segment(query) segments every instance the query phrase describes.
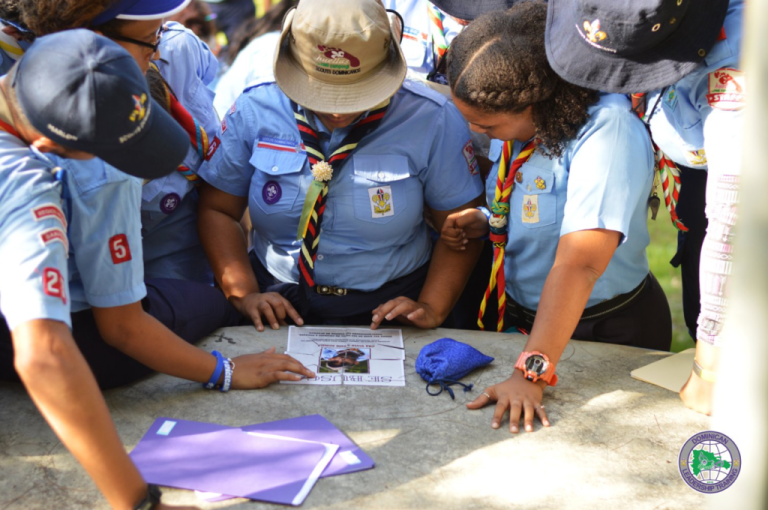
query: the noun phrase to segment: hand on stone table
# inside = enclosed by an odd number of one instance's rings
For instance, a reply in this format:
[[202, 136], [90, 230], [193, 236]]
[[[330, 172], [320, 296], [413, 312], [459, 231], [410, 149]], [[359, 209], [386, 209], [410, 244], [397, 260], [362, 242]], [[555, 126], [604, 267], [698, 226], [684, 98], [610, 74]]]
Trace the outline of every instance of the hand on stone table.
[[482, 394], [473, 401], [465, 405], [470, 409], [479, 409], [496, 400], [496, 407], [491, 424], [492, 428], [499, 428], [505, 413], [509, 410], [510, 418], [509, 432], [518, 433], [521, 414], [524, 420], [524, 427], [527, 432], [533, 431], [533, 423], [535, 414], [544, 426], [548, 427], [550, 423], [542, 404], [543, 390], [546, 386], [545, 381], [530, 382], [524, 378], [522, 372], [516, 370], [514, 374], [507, 380], [484, 389]]
[[275, 329], [279, 329], [280, 325], [286, 325], [286, 317], [290, 317], [298, 326], [303, 326], [303, 320], [299, 314], [287, 299], [278, 293], [274, 292], [258, 293], [260, 292], [253, 292], [239, 299], [232, 300], [234, 306], [245, 316], [251, 317], [258, 331], [264, 331], [264, 325], [265, 323]]
[[398, 320], [404, 324], [426, 329], [438, 327], [445, 319], [445, 317], [440, 317], [429, 304], [415, 301], [404, 296], [400, 296], [380, 305], [372, 311], [373, 315], [372, 320], [371, 329], [377, 329], [385, 318], [388, 320]]
[[249, 354], [238, 356], [232, 359], [235, 364], [235, 369], [232, 376], [232, 389], [252, 389], [265, 387], [271, 383], [283, 380], [290, 381], [298, 381], [305, 377], [312, 378], [316, 375], [302, 365], [298, 360], [286, 354], [276, 354], [274, 346], [266, 351], [256, 354]]

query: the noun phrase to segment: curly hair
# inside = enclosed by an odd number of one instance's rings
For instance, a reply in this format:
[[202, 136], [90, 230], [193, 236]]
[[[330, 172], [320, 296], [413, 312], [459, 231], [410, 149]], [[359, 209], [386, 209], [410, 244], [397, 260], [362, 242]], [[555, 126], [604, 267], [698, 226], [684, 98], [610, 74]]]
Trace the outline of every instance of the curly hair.
[[487, 14], [476, 19], [452, 42], [447, 56], [448, 78], [453, 94], [463, 102], [474, 108], [490, 113], [520, 113], [530, 105], [537, 138], [541, 141], [538, 150], [550, 157], [560, 157], [568, 141], [576, 136], [579, 129], [588, 119], [587, 108], [598, 100], [599, 93], [566, 82], [553, 71], [547, 61], [544, 42], [547, 5], [541, 1], [521, 2], [507, 11]]
[[0, 0], [0, 19], [8, 21], [24, 26], [24, 24], [21, 18], [21, 11], [19, 5], [19, 0]]
[[114, 0], [18, 0], [17, 3], [20, 10], [22, 19], [27, 27], [34, 32], [37, 36], [41, 36], [58, 32], [69, 29], [88, 27], [93, 19], [116, 1]]

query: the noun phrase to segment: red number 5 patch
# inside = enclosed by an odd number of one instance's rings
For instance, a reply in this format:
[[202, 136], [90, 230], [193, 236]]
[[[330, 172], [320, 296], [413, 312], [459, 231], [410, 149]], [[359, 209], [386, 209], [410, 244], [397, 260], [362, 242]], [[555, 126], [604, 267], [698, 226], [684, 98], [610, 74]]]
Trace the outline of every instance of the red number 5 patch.
[[44, 268], [43, 273], [43, 289], [45, 294], [49, 296], [60, 298], [65, 305], [67, 302], [64, 287], [64, 282], [60, 272], [55, 268]]
[[113, 264], [120, 264], [131, 260], [132, 256], [127, 238], [125, 234], [119, 234], [109, 238], [109, 246], [112, 258]]

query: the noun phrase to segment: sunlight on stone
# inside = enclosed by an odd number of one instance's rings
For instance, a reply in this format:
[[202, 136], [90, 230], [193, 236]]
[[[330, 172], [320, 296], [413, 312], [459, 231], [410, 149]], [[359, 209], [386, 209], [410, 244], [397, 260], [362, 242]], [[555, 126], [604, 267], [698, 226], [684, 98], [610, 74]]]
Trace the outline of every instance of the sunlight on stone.
[[589, 400], [582, 408], [588, 409], [601, 410], [615, 408], [618, 406], [626, 406], [630, 404], [643, 396], [643, 394], [636, 392], [632, 392], [620, 390], [617, 390], [612, 392], [600, 395]]
[[380, 447], [386, 444], [400, 433], [401, 429], [383, 429], [379, 430], [352, 432], [348, 432], [347, 435], [356, 443], [360, 446], [365, 448], [376, 447]]

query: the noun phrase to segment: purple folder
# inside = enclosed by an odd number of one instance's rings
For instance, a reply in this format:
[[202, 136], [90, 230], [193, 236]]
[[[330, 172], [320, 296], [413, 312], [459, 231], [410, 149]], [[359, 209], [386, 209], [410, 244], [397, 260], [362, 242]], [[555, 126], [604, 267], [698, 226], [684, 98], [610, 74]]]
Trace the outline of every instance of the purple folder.
[[257, 432], [338, 445], [339, 449], [330, 464], [323, 472], [321, 477], [327, 477], [370, 469], [374, 467], [374, 461], [360, 448], [343, 433], [336, 428], [332, 423], [318, 414], [241, 427], [244, 432]]
[[337, 450], [335, 446], [317, 442], [297, 440], [285, 437], [246, 434], [240, 429], [211, 424], [176, 419], [158, 418], [130, 455], [144, 478], [150, 483], [166, 486], [226, 494], [269, 502], [291, 505], [300, 505]]
[[[356, 472], [373, 468], [376, 464], [365, 452], [329, 421], [319, 414], [305, 416], [246, 426], [240, 429], [247, 432], [258, 432], [339, 445], [339, 450], [320, 477], [326, 477]], [[221, 501], [235, 497], [219, 494], [197, 494], [202, 499], [209, 502]], [[217, 425], [211, 425], [215, 427], [224, 427]]]

